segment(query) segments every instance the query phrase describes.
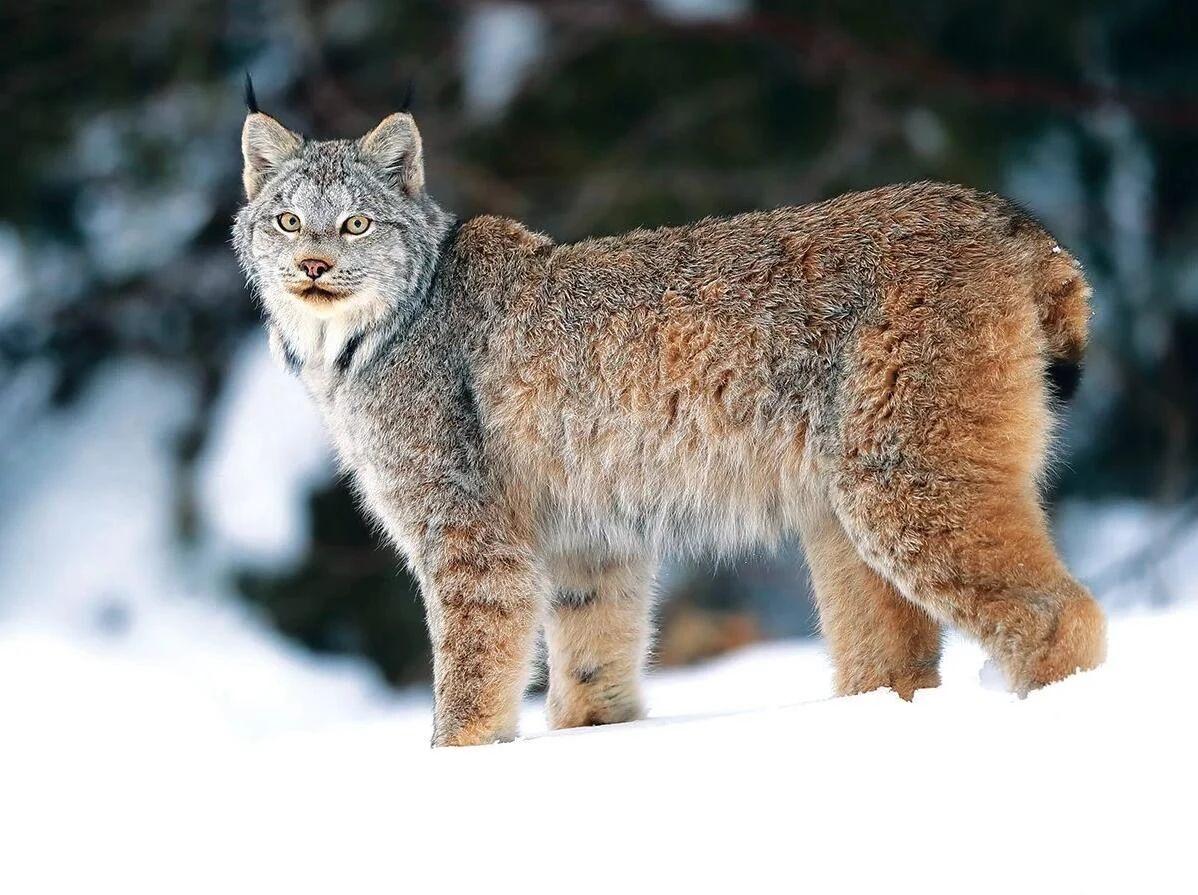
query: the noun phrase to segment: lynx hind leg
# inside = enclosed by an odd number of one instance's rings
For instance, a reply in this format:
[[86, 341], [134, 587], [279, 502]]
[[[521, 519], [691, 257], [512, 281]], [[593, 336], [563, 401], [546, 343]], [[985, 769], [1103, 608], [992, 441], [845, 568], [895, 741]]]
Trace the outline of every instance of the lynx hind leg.
[[924, 611], [903, 597], [894, 587], [866, 564], [828, 506], [823, 503], [802, 522], [802, 539], [812, 579], [821, 628], [835, 667], [835, 687], [837, 695], [850, 695], [888, 687], [905, 700], [911, 700], [916, 690], [940, 685], [939, 664], [941, 649], [941, 626]]
[[[842, 449], [829, 463], [827, 479], [835, 512], [864, 559], [932, 615], [958, 627], [980, 640], [1004, 671], [1011, 687], [1020, 694], [1100, 664], [1105, 656], [1105, 618], [1088, 591], [1070, 576], [1056, 553], [1039, 499], [1035, 478], [1042, 469], [1050, 418], [1041, 360], [1029, 347], [1037, 344], [1035, 318], [1016, 302], [1001, 317], [993, 306], [973, 329], [955, 328], [946, 314], [922, 318], [924, 327], [943, 326], [945, 331], [910, 330], [862, 335], [860, 347], [864, 362], [850, 388]], [[967, 296], [969, 307], [985, 307], [985, 297]]]
[[1094, 668], [1105, 659], [1105, 618], [1087, 590], [1068, 574], [1054, 551], [1041, 510], [1031, 492], [992, 491], [954, 481], [942, 481], [915, 500], [904, 500], [900, 506], [880, 489], [870, 489], [871, 498], [846, 501], [845, 518], [876, 565], [887, 568], [914, 601], [980, 640], [1004, 671], [1013, 690], [1023, 694], [1079, 671]]
[[639, 560], [593, 565], [578, 560], [557, 563], [555, 588], [545, 627], [549, 669], [548, 713], [550, 726], [554, 729], [625, 722], [644, 716], [640, 684], [650, 640], [650, 592], [654, 569], [650, 562]]

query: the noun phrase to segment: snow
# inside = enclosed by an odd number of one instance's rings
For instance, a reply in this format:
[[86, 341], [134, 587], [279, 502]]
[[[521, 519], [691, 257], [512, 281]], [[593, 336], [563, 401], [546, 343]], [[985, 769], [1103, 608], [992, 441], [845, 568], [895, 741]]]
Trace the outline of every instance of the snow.
[[[649, 720], [620, 726], [546, 733], [537, 701], [527, 704], [523, 738], [512, 744], [454, 750], [429, 750], [429, 704], [420, 691], [390, 697], [378, 689], [351, 708], [318, 683], [325, 665], [230, 652], [216, 641], [150, 655], [77, 640], [58, 630], [0, 626], [0, 712], [6, 731], [0, 768], [0, 840], [6, 843], [0, 890], [27, 893], [116, 888], [123, 892], [289, 892], [500, 891], [769, 891], [1066, 892], [1183, 891], [1193, 878], [1189, 865], [1195, 800], [1194, 681], [1185, 660], [1198, 634], [1198, 608], [1115, 617], [1109, 665], [1021, 700], [979, 686], [980, 650], [954, 639], [946, 652], [944, 685], [907, 704], [887, 692], [830, 700], [828, 664], [817, 642], [797, 641], [753, 648], [698, 669], [651, 675]], [[255, 692], [248, 702], [237, 693], [243, 672]]]
[[334, 474], [331, 450], [319, 412], [299, 382], [271, 357], [262, 333], [254, 333], [238, 354], [217, 408], [197, 473], [199, 505], [214, 548], [245, 563], [282, 565], [300, 559], [308, 543], [307, 499], [310, 493]]
[[27, 277], [24, 267], [26, 262], [22, 242], [15, 228], [0, 221], [0, 281], [6, 285], [0, 292], [0, 322], [5, 322], [15, 315], [23, 302], [28, 290]]
[[749, 4], [744, 0], [651, 0], [650, 6], [660, 15], [681, 21], [693, 23], [709, 21], [725, 21], [743, 17], [749, 10]]
[[1069, 501], [1062, 508], [1059, 521], [1059, 544], [1074, 573], [1098, 592], [1106, 605], [1121, 608], [1149, 605], [1163, 606], [1178, 603], [1198, 603], [1198, 528], [1192, 502], [1168, 508], [1151, 507], [1134, 501], [1108, 501], [1100, 504], [1084, 501]]
[[102, 370], [76, 411], [55, 411], [17, 428], [6, 448], [0, 490], [0, 614], [3, 618], [36, 616], [69, 628], [86, 627], [107, 611], [124, 613], [155, 597], [172, 572], [168, 567], [172, 510], [169, 447], [186, 422], [195, 397], [186, 380], [147, 363], [131, 362]]
[[[331, 472], [327, 445], [306, 399], [289, 393], [298, 386], [271, 367], [264, 337], [250, 341], [235, 366], [233, 393], [217, 411], [213, 446], [201, 462], [201, 508], [206, 511], [203, 546], [190, 555], [176, 544], [174, 446], [195, 407], [195, 393], [186, 380], [146, 361], [126, 361], [103, 368], [75, 408], [48, 414], [19, 429], [5, 449], [0, 491], [0, 624], [9, 670], [4, 683], [24, 680], [35, 667], [43, 667], [49, 687], [66, 687], [65, 705], [73, 688], [93, 677], [115, 692], [129, 694], [137, 712], [181, 729], [205, 730], [215, 723], [236, 723], [241, 734], [252, 735], [339, 717], [358, 717], [384, 693], [384, 685], [362, 660], [314, 661], [307, 652], [280, 639], [226, 591], [226, 577], [233, 563], [299, 556], [307, 533], [304, 489]], [[120, 731], [127, 720], [120, 707], [109, 705], [114, 713], [105, 723]], [[273, 460], [254, 450], [255, 445], [279, 452]], [[26, 668], [12, 656], [37, 656]], [[29, 697], [59, 700], [34, 688]], [[130, 735], [144, 735], [134, 723]]]
[[466, 20], [461, 40], [461, 59], [464, 101], [472, 116], [482, 120], [495, 119], [517, 94], [524, 80], [532, 71], [545, 50], [547, 26], [543, 14], [532, 5], [520, 3], [483, 3], [472, 8]]

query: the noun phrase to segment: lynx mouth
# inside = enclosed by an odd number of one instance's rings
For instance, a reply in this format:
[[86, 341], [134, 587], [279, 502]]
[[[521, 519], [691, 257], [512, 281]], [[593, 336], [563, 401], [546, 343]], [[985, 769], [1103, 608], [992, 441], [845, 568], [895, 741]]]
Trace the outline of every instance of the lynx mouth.
[[304, 288], [288, 288], [292, 294], [304, 301], [319, 304], [326, 304], [338, 301], [346, 297], [347, 293], [337, 290], [331, 290], [315, 285], [311, 285]]

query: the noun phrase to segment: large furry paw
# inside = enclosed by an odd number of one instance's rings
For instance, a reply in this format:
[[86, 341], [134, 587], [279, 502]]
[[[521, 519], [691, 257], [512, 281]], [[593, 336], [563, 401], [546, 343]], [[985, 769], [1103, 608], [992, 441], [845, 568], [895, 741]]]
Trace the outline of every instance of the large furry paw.
[[837, 672], [836, 693], [840, 696], [861, 694], [881, 689], [890, 689], [905, 701], [912, 701], [917, 690], [940, 687], [939, 653], [927, 660], [896, 669], [880, 667], [846, 668]]
[[613, 687], [609, 689], [589, 690], [585, 688], [576, 688], [564, 694], [551, 692], [547, 705], [548, 723], [552, 730], [630, 722], [645, 717], [645, 710], [638, 691], [634, 688]]
[[1062, 608], [1050, 633], [1042, 645], [1005, 669], [1012, 689], [1022, 697], [1031, 691], [1061, 680], [1076, 673], [1096, 668], [1104, 662], [1106, 657], [1106, 618], [1096, 601], [1088, 596], [1070, 601]]
[[603, 706], [570, 712], [558, 712], [550, 711], [548, 720], [550, 728], [555, 730], [579, 727], [597, 726], [630, 722], [644, 718], [646, 713], [640, 703], [617, 706]]
[[516, 728], [510, 725], [499, 727], [492, 723], [481, 721], [476, 721], [455, 725], [447, 730], [438, 725], [434, 733], [431, 744], [434, 748], [484, 745], [513, 741], [516, 736]]

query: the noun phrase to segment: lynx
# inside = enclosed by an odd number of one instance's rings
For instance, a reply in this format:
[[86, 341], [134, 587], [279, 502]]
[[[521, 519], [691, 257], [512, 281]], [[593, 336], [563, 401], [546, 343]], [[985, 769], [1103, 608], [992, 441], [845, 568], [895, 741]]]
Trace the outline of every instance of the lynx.
[[728, 553], [798, 535], [805, 549], [840, 695], [889, 687], [908, 700], [917, 689], [937, 686], [942, 625], [953, 625], [979, 640], [1021, 695], [1104, 661], [1105, 616], [1055, 552], [1038, 493], [1053, 424], [1054, 403], [1045, 372], [1055, 362], [1079, 362], [1087, 337], [1090, 290], [1076, 261], [1032, 218], [998, 196], [937, 182], [890, 186], [819, 202], [563, 244], [500, 216], [457, 220], [425, 190], [421, 136], [410, 113], [395, 113], [358, 140], [309, 141], [258, 110], [251, 94], [242, 140], [246, 201], [233, 228], [238, 257], [265, 310], [274, 351], [312, 393], [356, 490], [420, 582], [434, 654], [434, 745], [482, 744], [513, 738], [538, 632], [544, 630], [549, 662], [548, 716], [552, 728], [625, 722], [645, 713], [639, 684], [649, 647], [651, 592], [659, 561], [677, 550]]

